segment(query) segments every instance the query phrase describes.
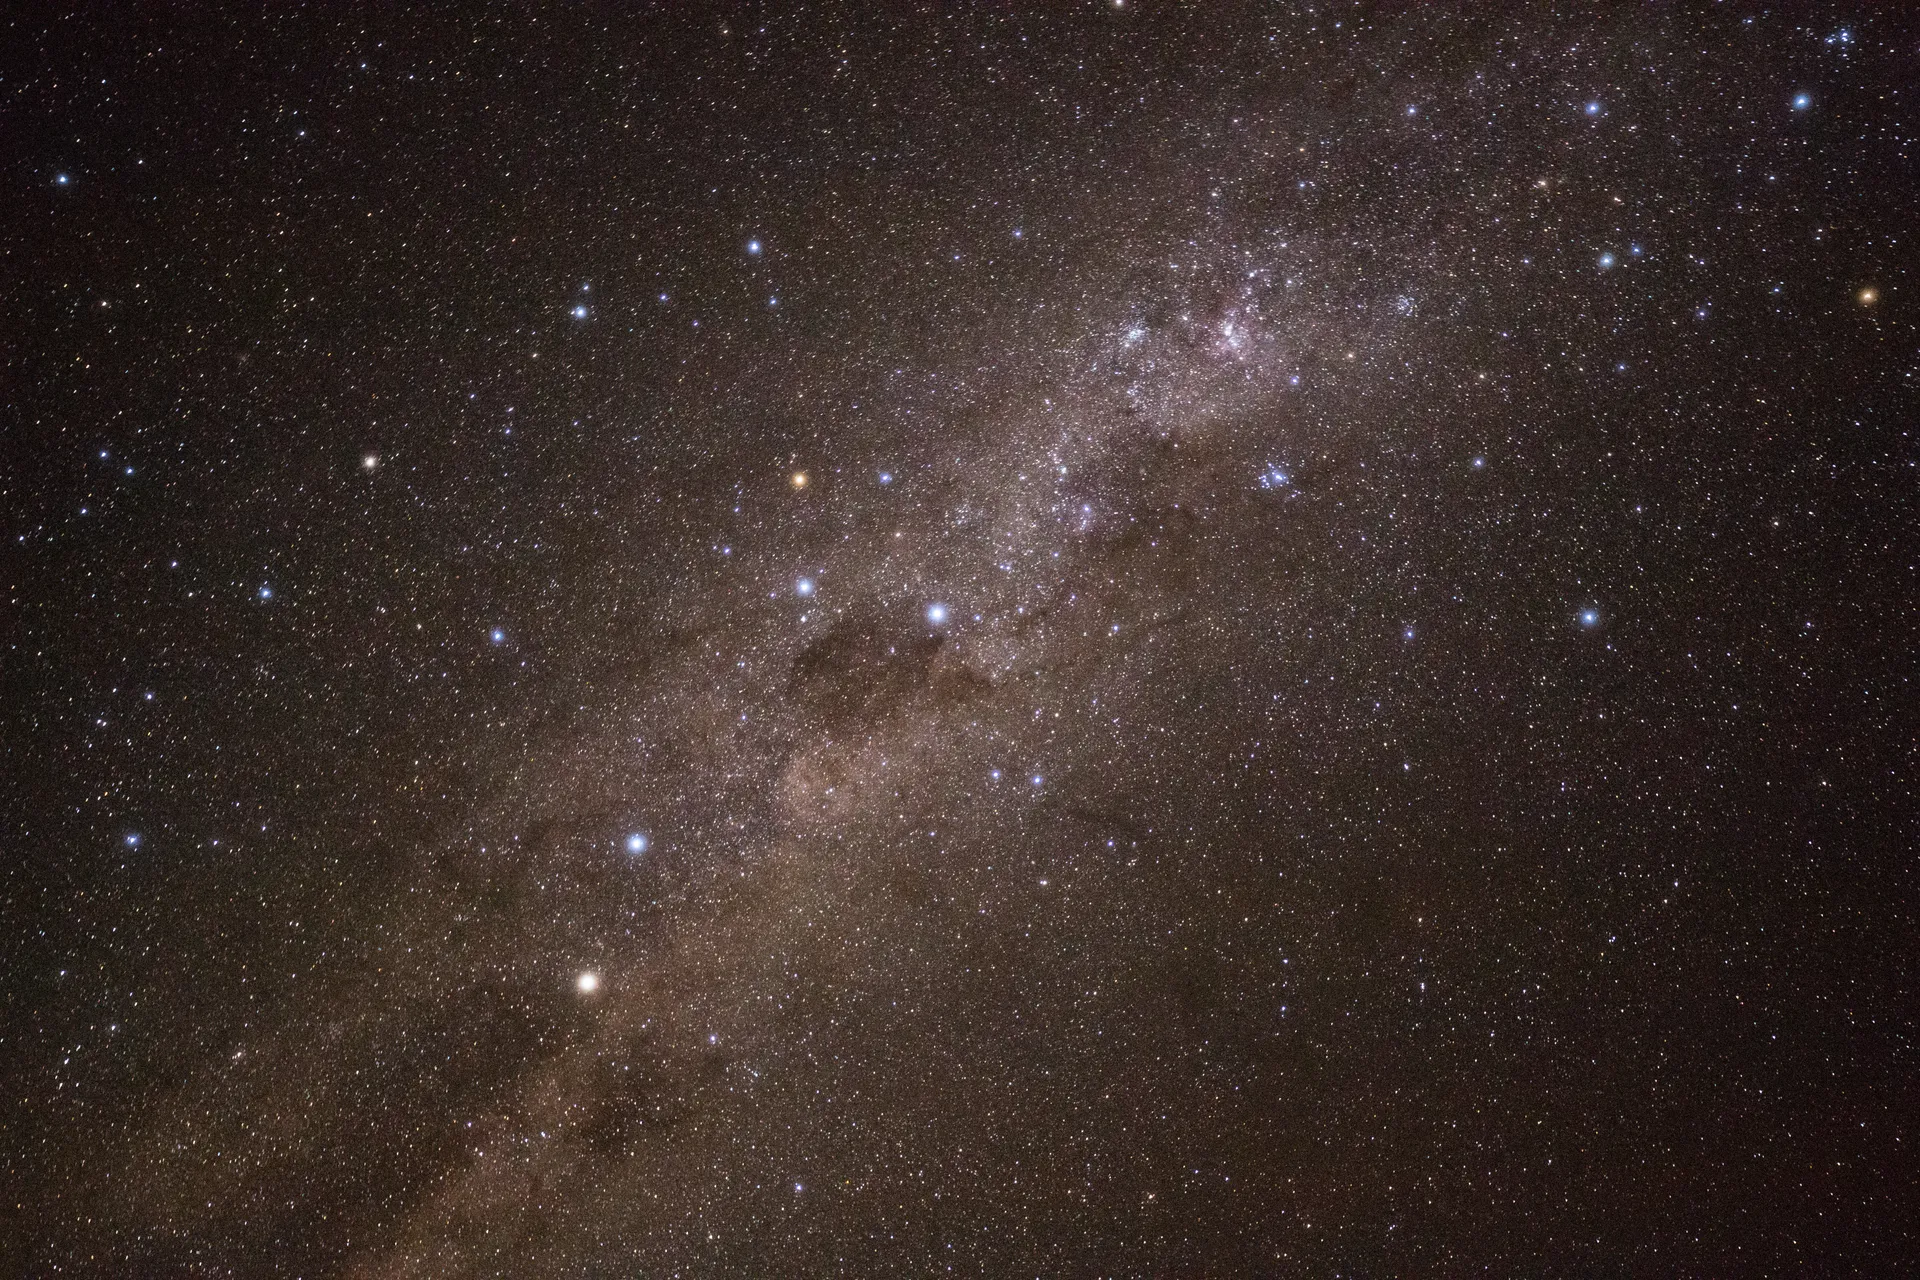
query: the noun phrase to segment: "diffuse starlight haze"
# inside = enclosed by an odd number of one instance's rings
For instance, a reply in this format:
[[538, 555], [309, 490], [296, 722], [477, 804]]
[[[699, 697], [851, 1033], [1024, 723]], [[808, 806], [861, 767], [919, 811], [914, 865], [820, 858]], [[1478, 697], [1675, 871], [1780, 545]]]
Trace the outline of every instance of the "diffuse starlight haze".
[[94, 10], [16, 18], [2, 38], [5, 604], [0, 811], [0, 1270], [44, 1276], [1896, 1274], [1916, 1262], [1913, 699], [1916, 335], [1911, 313], [1917, 31], [1895, 7], [1127, 4], [863, 6]]

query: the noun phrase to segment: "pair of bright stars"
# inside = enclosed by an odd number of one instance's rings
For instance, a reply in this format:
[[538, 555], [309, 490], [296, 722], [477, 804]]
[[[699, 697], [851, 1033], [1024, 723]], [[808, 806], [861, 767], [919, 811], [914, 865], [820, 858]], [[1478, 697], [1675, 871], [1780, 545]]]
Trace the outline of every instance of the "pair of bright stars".
[[[943, 602], [934, 602], [927, 605], [924, 610], [924, 617], [929, 625], [937, 628], [945, 626], [950, 620], [950, 608]], [[802, 577], [796, 580], [794, 587], [794, 594], [803, 599], [812, 599], [818, 590], [818, 583], [811, 577]]]
[[[624, 847], [629, 854], [636, 857], [645, 854], [650, 847], [650, 838], [645, 832], [632, 832], [624, 837]], [[593, 995], [600, 989], [602, 980], [597, 972], [588, 970], [578, 974], [575, 980], [576, 990], [583, 995]]]

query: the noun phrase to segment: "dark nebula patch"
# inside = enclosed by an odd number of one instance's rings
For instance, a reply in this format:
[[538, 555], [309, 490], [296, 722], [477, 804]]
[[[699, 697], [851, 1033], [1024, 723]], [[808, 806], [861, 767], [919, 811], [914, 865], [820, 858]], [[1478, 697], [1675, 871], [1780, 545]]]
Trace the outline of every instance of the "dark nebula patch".
[[[828, 730], [843, 732], [895, 714], [905, 704], [932, 699], [936, 684], [935, 674], [943, 643], [940, 635], [929, 632], [923, 621], [896, 609], [893, 613], [858, 610], [835, 624], [832, 629], [802, 650], [793, 662], [790, 689], [797, 703], [817, 715]], [[947, 680], [948, 698], [963, 696], [965, 686]]]

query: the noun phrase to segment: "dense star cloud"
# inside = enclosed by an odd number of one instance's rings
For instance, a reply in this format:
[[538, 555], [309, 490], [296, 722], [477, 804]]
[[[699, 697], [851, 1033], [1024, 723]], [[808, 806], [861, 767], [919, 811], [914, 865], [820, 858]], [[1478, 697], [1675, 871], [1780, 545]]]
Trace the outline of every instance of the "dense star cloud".
[[0, 1263], [34, 1275], [1890, 1274], [1916, 1262], [1913, 551], [1920, 354], [1909, 299], [1920, 32], [1888, 10], [1205, 5], [1113, 1], [1059, 6], [400, 11], [106, 12], [16, 20], [3, 46], [6, 574]]

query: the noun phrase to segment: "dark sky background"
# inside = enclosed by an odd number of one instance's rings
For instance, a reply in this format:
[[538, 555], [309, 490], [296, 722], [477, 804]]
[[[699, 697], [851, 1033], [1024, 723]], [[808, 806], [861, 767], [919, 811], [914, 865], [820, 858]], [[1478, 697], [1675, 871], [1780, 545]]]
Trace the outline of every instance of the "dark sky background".
[[31, 6], [0, 28], [0, 532], [0, 1271], [26, 1276], [1894, 1274], [1919, 1262], [1915, 738], [1920, 26], [1897, 6], [1101, 4], [602, 6]]

